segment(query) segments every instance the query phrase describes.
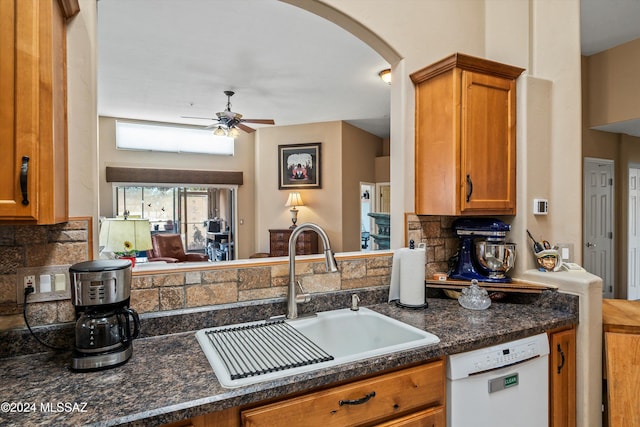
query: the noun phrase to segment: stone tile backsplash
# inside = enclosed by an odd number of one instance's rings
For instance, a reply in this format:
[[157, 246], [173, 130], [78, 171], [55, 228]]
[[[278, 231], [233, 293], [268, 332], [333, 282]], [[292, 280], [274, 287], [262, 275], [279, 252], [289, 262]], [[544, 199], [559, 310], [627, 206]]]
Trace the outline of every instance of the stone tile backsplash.
[[[287, 262], [271, 263], [266, 258], [263, 264], [252, 266], [216, 265], [213, 269], [147, 274], [134, 272], [131, 294], [131, 306], [140, 313], [154, 312], [284, 297], [288, 280]], [[34, 226], [0, 225], [0, 331], [24, 327], [22, 308], [16, 301], [16, 270], [21, 267], [72, 264], [92, 258], [91, 218], [78, 218], [63, 224], [48, 226]], [[384, 286], [390, 283], [392, 255], [375, 252], [363, 257], [338, 260], [339, 273], [326, 273], [324, 262], [297, 261], [296, 274], [306, 292], [315, 293]], [[427, 244], [427, 278], [434, 272], [447, 271], [447, 260], [457, 251], [458, 240], [451, 232], [451, 223], [454, 218], [409, 215], [406, 216], [408, 240]], [[28, 304], [30, 325], [42, 325], [74, 321], [73, 305], [68, 300], [63, 301]]]
[[[0, 225], [0, 330], [25, 327], [22, 317], [22, 304], [17, 305], [16, 284], [16, 275], [18, 268], [44, 266], [73, 264], [91, 259], [93, 255], [90, 242], [91, 218], [76, 218], [66, 223], [47, 226], [27, 225]], [[74, 320], [74, 311], [70, 300], [46, 302], [28, 304], [28, 316], [31, 325], [37, 325], [69, 322]]]

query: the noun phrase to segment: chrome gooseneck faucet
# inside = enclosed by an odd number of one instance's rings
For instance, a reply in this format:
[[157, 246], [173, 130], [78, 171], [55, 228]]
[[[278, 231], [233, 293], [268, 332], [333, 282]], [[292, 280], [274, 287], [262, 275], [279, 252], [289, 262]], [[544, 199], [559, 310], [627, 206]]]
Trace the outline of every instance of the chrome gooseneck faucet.
[[299, 235], [306, 230], [311, 230], [316, 232], [320, 237], [323, 244], [326, 266], [328, 272], [337, 272], [338, 270], [334, 255], [330, 247], [329, 238], [323, 229], [319, 226], [313, 223], [305, 223], [296, 227], [291, 234], [288, 247], [289, 253], [289, 280], [287, 298], [287, 311], [286, 318], [290, 319], [294, 319], [298, 317], [297, 306], [297, 302], [308, 302], [311, 297], [307, 294], [303, 294], [297, 295], [296, 290], [296, 285], [304, 292], [299, 282], [296, 282], [295, 275], [296, 242]]

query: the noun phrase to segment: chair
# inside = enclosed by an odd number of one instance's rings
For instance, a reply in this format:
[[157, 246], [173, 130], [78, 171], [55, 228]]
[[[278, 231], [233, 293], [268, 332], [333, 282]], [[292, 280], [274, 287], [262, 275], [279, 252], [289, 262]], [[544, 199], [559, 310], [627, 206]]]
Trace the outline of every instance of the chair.
[[185, 253], [185, 252], [180, 234], [154, 234], [152, 237], [152, 249], [148, 251], [147, 257], [150, 262], [159, 261], [164, 261], [168, 263], [185, 262], [197, 262], [208, 261], [207, 255], [199, 253]]

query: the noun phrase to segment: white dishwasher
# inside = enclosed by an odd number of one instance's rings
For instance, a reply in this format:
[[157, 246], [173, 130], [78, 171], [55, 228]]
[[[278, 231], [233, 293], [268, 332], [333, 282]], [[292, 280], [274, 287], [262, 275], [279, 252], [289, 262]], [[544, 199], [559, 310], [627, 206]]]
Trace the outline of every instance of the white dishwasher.
[[548, 362], [549, 348], [547, 335], [543, 333], [538, 335], [490, 347], [454, 355], [448, 357], [447, 372], [447, 427], [541, 427], [548, 426]]

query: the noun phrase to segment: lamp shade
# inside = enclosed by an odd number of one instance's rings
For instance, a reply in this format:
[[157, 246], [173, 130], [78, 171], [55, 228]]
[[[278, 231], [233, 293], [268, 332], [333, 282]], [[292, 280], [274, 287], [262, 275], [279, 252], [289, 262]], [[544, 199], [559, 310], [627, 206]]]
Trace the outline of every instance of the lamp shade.
[[110, 251], [116, 253], [120, 252], [141, 251], [145, 251], [152, 248], [149, 219], [125, 219], [107, 218], [102, 221], [99, 237], [99, 246], [104, 248], [101, 250]]
[[304, 204], [302, 200], [301, 196], [299, 192], [290, 192], [286, 204], [284, 205], [288, 207], [290, 206], [294, 206], [292, 207], [299, 206], [303, 206]]

